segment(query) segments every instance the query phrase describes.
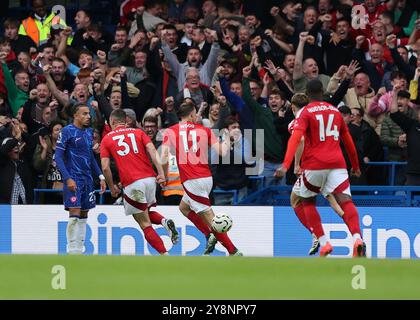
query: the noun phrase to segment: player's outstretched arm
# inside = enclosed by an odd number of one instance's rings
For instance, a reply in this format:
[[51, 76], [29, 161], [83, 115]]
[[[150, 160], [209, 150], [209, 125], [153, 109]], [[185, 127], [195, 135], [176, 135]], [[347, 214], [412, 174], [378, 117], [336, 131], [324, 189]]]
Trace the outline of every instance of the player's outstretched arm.
[[304, 132], [301, 130], [294, 130], [294, 131], [288, 142], [287, 151], [282, 165], [281, 168], [277, 169], [275, 176], [279, 178], [283, 177], [286, 173], [290, 167], [295, 156], [297, 148], [298, 148], [300, 143], [301, 143]]

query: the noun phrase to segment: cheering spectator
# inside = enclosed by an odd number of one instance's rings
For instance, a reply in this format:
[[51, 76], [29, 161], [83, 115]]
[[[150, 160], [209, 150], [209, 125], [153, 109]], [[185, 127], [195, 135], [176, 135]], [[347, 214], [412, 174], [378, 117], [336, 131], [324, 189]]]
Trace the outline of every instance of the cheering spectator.
[[412, 119], [399, 110], [398, 105], [398, 92], [403, 88], [399, 86], [395, 86], [393, 92], [393, 97], [391, 105], [390, 116], [393, 121], [400, 126], [406, 135], [405, 140], [407, 144], [408, 158], [408, 164], [406, 174], [406, 185], [411, 186], [420, 186], [420, 159], [418, 151], [420, 147], [420, 118]]

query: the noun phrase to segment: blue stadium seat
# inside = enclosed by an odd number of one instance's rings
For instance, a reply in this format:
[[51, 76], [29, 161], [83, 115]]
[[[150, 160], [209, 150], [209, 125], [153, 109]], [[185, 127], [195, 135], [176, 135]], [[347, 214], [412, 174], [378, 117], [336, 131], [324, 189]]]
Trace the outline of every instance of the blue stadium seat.
[[232, 206], [238, 204], [238, 191], [233, 189], [231, 190], [224, 190], [219, 188], [215, 188], [213, 191], [214, 194], [228, 194], [233, 196]]
[[416, 195], [417, 196], [413, 196], [413, 199], [412, 206], [417, 207], [419, 207], [420, 205], [420, 196]]
[[265, 176], [249, 176], [248, 179], [250, 182], [250, 191], [254, 192], [262, 190], [264, 188]]

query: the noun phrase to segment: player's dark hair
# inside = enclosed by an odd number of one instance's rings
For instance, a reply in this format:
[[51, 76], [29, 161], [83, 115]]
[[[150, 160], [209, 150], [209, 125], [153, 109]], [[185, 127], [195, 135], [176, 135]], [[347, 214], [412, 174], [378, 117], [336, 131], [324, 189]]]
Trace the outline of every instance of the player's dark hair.
[[80, 108], [84, 107], [88, 107], [87, 104], [83, 103], [77, 103], [73, 105], [71, 109], [71, 114], [73, 118], [76, 113], [77, 113]]
[[322, 100], [323, 94], [323, 86], [321, 81], [317, 79], [315, 79], [309, 81], [306, 86], [306, 93], [309, 99], [312, 100], [318, 100], [318, 101]]
[[182, 103], [179, 107], [177, 111], [177, 115], [179, 119], [180, 119], [184, 118], [188, 116], [195, 110], [195, 106], [191, 103]]
[[113, 111], [112, 111], [110, 115], [110, 120], [111, 118], [115, 120], [117, 121], [115, 122], [122, 123], [126, 123], [126, 116], [127, 118], [126, 112], [122, 109], [117, 109]]

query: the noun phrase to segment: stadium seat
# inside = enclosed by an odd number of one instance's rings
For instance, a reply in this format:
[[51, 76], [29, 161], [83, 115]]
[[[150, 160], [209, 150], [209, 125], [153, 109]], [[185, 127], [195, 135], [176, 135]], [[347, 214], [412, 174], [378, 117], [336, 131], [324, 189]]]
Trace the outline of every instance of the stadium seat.
[[233, 196], [232, 205], [234, 205], [238, 204], [238, 191], [233, 189], [231, 190], [225, 190], [218, 188], [217, 188], [213, 190], [214, 195], [215, 194], [228, 194]]
[[253, 192], [259, 191], [263, 189], [264, 188], [265, 176], [249, 176], [248, 179], [250, 182], [250, 190]]

